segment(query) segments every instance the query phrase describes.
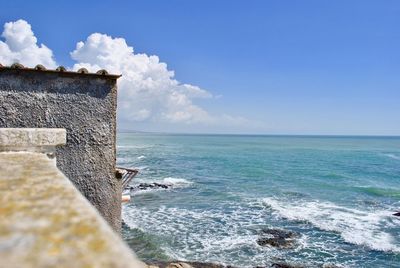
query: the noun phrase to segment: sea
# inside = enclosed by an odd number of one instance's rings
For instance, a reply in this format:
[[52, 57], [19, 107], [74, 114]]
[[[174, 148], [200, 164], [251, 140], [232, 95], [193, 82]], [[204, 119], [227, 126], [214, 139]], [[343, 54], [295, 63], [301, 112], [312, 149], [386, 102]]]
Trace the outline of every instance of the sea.
[[[305, 267], [330, 267], [400, 267], [400, 218], [392, 215], [400, 209], [400, 137], [289, 136], [235, 135], [191, 135], [135, 133], [117, 133], [117, 165], [125, 167], [138, 168], [141, 172], [131, 183], [132, 188], [141, 183], [159, 183], [170, 185], [170, 189], [151, 189], [131, 191], [132, 201], [123, 205], [122, 213], [124, 222], [123, 237], [140, 258], [147, 262], [175, 260], [209, 262], [242, 267], [266, 266], [271, 263], [301, 264]], [[289, 231], [297, 234], [294, 245], [288, 248], [269, 246], [260, 246], [257, 242], [263, 230], [269, 228]]]

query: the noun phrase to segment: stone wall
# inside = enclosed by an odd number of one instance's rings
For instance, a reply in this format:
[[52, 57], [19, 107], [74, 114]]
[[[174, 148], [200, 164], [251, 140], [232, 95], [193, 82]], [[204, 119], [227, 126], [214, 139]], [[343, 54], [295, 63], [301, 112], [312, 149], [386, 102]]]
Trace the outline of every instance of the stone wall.
[[22, 68], [0, 67], [0, 128], [65, 128], [67, 132], [67, 145], [57, 149], [57, 164], [60, 169], [98, 210], [115, 230], [120, 230], [121, 212], [121, 182], [115, 177], [116, 139], [116, 114], [117, 92], [116, 81], [119, 76], [104, 74], [89, 74], [84, 71], [76, 72], [41, 70]]

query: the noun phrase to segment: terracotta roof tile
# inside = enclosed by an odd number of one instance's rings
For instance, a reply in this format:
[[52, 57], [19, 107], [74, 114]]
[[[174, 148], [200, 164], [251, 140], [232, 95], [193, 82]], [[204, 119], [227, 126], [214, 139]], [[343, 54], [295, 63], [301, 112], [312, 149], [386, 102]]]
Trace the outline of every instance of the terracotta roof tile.
[[16, 69], [26, 71], [40, 72], [55, 73], [61, 73], [73, 75], [75, 74], [80, 75], [102, 76], [114, 79], [121, 77], [121, 75], [110, 74], [105, 70], [103, 69], [99, 70], [95, 73], [91, 73], [85, 68], [81, 68], [75, 72], [76, 71], [71, 71], [67, 70], [64, 66], [60, 66], [55, 69], [56, 70], [50, 69], [46, 69], [46, 67], [40, 64], [36, 65], [34, 68], [30, 68], [26, 67], [19, 63], [15, 63], [10, 66], [5, 66], [0, 63], [0, 72], [1, 70], [5, 70]]

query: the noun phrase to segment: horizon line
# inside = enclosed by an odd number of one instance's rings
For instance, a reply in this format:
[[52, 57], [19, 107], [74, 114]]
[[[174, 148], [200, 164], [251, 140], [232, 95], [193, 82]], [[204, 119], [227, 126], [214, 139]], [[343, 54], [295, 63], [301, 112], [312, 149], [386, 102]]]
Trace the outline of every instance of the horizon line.
[[400, 138], [400, 134], [396, 135], [374, 134], [272, 134], [262, 133], [264, 134], [258, 133], [215, 133], [201, 132], [197, 133], [191, 132], [174, 132], [152, 131], [128, 130], [118, 130], [117, 128], [117, 133], [134, 133], [151, 134], [174, 135], [210, 135], [218, 136], [216, 135], [224, 136], [222, 135], [231, 136], [271, 136], [282, 137], [286, 136], [287, 137], [291, 136], [296, 137], [377, 137], [396, 138]]

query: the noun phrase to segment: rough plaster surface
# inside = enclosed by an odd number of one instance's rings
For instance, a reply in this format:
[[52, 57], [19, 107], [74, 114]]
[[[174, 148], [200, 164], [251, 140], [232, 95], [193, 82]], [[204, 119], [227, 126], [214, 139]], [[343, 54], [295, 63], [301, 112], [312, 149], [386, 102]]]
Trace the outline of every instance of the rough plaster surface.
[[57, 128], [0, 128], [0, 147], [4, 148], [35, 147], [49, 146], [53, 147], [54, 146], [65, 145], [66, 141], [66, 133], [65, 129]]
[[57, 149], [57, 164], [60, 169], [99, 211], [115, 230], [120, 230], [121, 212], [121, 182], [115, 177], [115, 170], [116, 100], [117, 96], [116, 79], [105, 76], [93, 76], [78, 74], [71, 74], [40, 72], [31, 72], [22, 70], [0, 69], [0, 128], [65, 128], [67, 132], [67, 141], [66, 145]]
[[138, 260], [124, 243], [90, 204], [75, 188], [67, 178], [61, 173], [47, 156], [39, 153], [19, 152], [2, 152], [0, 156], [0, 213], [1, 217], [0, 226], [0, 266], [9, 268], [46, 267], [145, 267], [143, 263]]

